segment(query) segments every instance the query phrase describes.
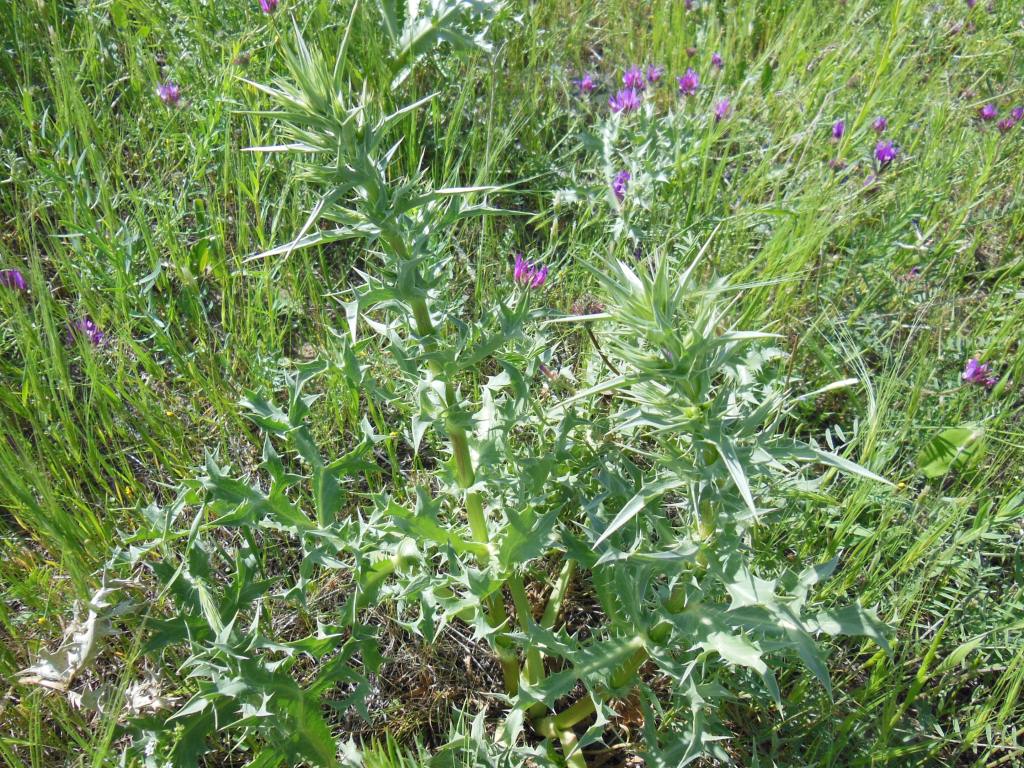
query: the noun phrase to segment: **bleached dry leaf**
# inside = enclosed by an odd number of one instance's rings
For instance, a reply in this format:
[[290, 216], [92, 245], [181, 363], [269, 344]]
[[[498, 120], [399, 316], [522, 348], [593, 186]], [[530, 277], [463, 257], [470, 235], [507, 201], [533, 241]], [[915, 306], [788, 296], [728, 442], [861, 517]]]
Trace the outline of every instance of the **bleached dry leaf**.
[[139, 715], [145, 713], [152, 713], [169, 708], [177, 702], [179, 697], [163, 695], [161, 680], [151, 671], [145, 680], [132, 682], [127, 689], [125, 695], [124, 710], [127, 715]]
[[52, 653], [41, 652], [37, 662], [20, 672], [18, 682], [24, 685], [36, 685], [58, 691], [66, 691], [77, 676], [92, 663], [100, 649], [100, 640], [114, 633], [109, 619], [122, 613], [128, 606], [127, 600], [115, 604], [109, 599], [125, 585], [121, 581], [110, 585], [104, 584], [94, 594], [86, 605], [76, 601], [73, 620], [64, 633], [64, 639], [60, 647]]

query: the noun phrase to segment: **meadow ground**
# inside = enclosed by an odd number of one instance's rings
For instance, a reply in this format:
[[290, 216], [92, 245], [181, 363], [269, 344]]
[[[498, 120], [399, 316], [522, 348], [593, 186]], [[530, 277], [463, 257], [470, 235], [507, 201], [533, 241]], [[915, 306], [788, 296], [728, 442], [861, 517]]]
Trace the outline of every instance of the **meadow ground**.
[[[738, 325], [782, 333], [792, 375], [808, 390], [853, 376], [860, 383], [809, 403], [794, 416], [791, 431], [839, 450], [896, 485], [840, 484], [779, 526], [768, 516], [754, 534], [765, 559], [841, 559], [837, 572], [814, 595], [823, 605], [856, 596], [892, 628], [890, 656], [861, 640], [836, 640], [829, 652], [832, 698], [799, 666], [779, 671], [783, 710], [742, 698], [724, 705], [731, 753], [739, 764], [838, 766], [1011, 766], [1024, 764], [1024, 522], [1022, 395], [1024, 124], [1014, 125], [1011, 109], [1024, 104], [1024, 5], [996, 0], [742, 0], [685, 4], [680, 0], [511, 1], [490, 30], [493, 48], [456, 57], [440, 52], [401, 86], [406, 97], [439, 93], [408, 122], [399, 162], [423, 168], [434, 185], [510, 184], [496, 201], [511, 213], [459, 224], [444, 236], [454, 278], [448, 289], [471, 308], [508, 289], [515, 250], [551, 265], [542, 302], [565, 313], [603, 298], [585, 264], [605, 252], [684, 254], [693, 243], [708, 244], [701, 275], [748, 285], [729, 308]], [[346, 321], [343, 293], [367, 263], [358, 246], [332, 244], [259, 259], [303, 229], [314, 197], [295, 172], [294, 157], [242, 151], [281, 140], [263, 97], [243, 79], [265, 83], [284, 72], [280, 50], [294, 17], [311, 46], [335, 52], [349, 21], [350, 3], [285, 0], [273, 15], [254, 2], [14, 1], [0, 15], [0, 219], [0, 269], [18, 269], [27, 285], [0, 284], [0, 674], [0, 756], [6, 766], [101, 765], [119, 759], [119, 712], [77, 707], [62, 693], [16, 682], [19, 672], [59, 640], [76, 601], [94, 593], [100, 568], [154, 500], [165, 504], [211, 453], [245, 473], [259, 464], [263, 440], [238, 403], [247, 391], [282, 392], [283, 372], [335, 350]], [[676, 79], [692, 66], [702, 80], [687, 108], [708, 113], [726, 97], [730, 105], [685, 156], [686, 169], [659, 179], [635, 167], [630, 189], [641, 209], [628, 232], [607, 200], [613, 167], [602, 160], [595, 133], [625, 68], [638, 62], [666, 68], [647, 96], [663, 112], [683, 100]], [[359, 735], [400, 741], [375, 755], [382, 764], [419, 761], [414, 744], [436, 745], [448, 735], [452, 709], [472, 696], [459, 647], [409, 651], [401, 638], [389, 650], [432, 670], [429, 691], [394, 690]], [[317, 381], [316, 435], [328, 456], [342, 453], [365, 415], [360, 392], [338, 373]], [[387, 49], [371, 2], [356, 10], [350, 56], [365, 78], [385, 78]], [[124, 687], [142, 674], [134, 632], [126, 628], [101, 649], [95, 674]], [[571, 370], [594, 357], [591, 337], [567, 323], [558, 339], [557, 366]], [[941, 431], [963, 425], [962, 455], [953, 465], [923, 450]], [[971, 357], [990, 363], [994, 386], [962, 380]], [[180, 86], [180, 102], [170, 107], [154, 91], [170, 79]], [[586, 71], [596, 78], [593, 94], [573, 84]], [[173, 692], [188, 697], [189, 687], [170, 667]], [[606, 190], [574, 203], [566, 189]], [[380, 432], [397, 428], [386, 413], [373, 413]], [[895, 159], [875, 155], [885, 140], [894, 141]], [[203, 764], [246, 764], [238, 754]]]

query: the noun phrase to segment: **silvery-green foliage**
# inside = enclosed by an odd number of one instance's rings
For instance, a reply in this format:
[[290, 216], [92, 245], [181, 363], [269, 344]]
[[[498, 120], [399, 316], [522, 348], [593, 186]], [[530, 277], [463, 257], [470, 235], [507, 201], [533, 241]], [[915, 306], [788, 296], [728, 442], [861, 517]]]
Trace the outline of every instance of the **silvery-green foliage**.
[[[126, 562], [150, 568], [169, 607], [150, 627], [149, 655], [178, 654], [193, 687], [192, 697], [167, 721], [136, 722], [139, 748], [171, 752], [180, 765], [195, 764], [216, 734], [245, 740], [262, 766], [288, 760], [334, 766], [339, 747], [323, 709], [344, 713], [364, 709], [378, 653], [365, 608], [380, 603], [405, 631], [434, 642], [447, 624], [461, 623], [499, 660], [504, 674], [503, 712], [491, 724], [480, 711], [437, 757], [466, 764], [585, 764], [581, 748], [600, 739], [617, 715], [611, 701], [632, 696], [645, 719], [641, 749], [651, 765], [682, 766], [703, 755], [724, 757], [720, 706], [739, 692], [761, 694], [783, 705], [774, 670], [796, 659], [828, 689], [831, 684], [818, 636], [856, 633], [886, 644], [878, 618], [855, 603], [832, 611], [814, 608], [810, 593], [838, 562], [764, 572], [757, 566], [751, 530], [768, 514], [782, 516], [815, 465], [884, 483], [859, 465], [788, 436], [785, 417], [795, 397], [783, 384], [784, 355], [770, 334], [731, 327], [729, 284], [695, 281], [696, 248], [629, 263], [612, 259], [591, 265], [606, 302], [604, 311], [586, 318], [554, 318], [538, 308], [537, 291], [512, 286], [471, 315], [447, 289], [447, 230], [464, 215], [494, 212], [463, 200], [476, 189], [429, 190], [422, 175], [403, 176], [391, 165], [398, 139], [391, 134], [409, 108], [385, 113], [379, 96], [351, 81], [343, 51], [333, 64], [298, 40], [288, 58], [290, 77], [269, 89], [287, 142], [275, 148], [301, 152], [304, 176], [320, 197], [305, 229], [326, 218], [338, 228], [300, 235], [270, 255], [339, 238], [359, 238], [380, 254], [345, 296], [348, 328], [339, 331], [337, 356], [298, 368], [288, 379], [285, 404], [264, 393], [248, 393], [242, 407], [266, 435], [259, 473], [238, 478], [212, 460], [169, 509], [153, 511]], [[364, 427], [340, 457], [324, 456], [310, 429], [311, 382], [332, 368], [363, 396], [376, 424], [383, 406], [406, 422]], [[576, 384], [541, 393], [541, 361], [552, 345], [544, 319], [592, 325], [603, 351]], [[381, 450], [400, 435], [410, 449], [438, 459], [412, 478]], [[564, 611], [571, 592], [592, 594], [595, 602], [585, 626], [568, 620]], [[653, 159], [678, 139], [657, 128], [645, 139]], [[526, 586], [544, 598], [533, 606]]]
[[489, 52], [492, 46], [488, 38], [489, 27], [505, 4], [498, 0], [377, 0], [376, 4], [380, 13], [385, 33], [391, 45], [391, 68], [394, 75], [393, 85], [399, 85], [410, 73], [415, 62], [440, 46], [445, 45], [455, 52], [477, 50]]

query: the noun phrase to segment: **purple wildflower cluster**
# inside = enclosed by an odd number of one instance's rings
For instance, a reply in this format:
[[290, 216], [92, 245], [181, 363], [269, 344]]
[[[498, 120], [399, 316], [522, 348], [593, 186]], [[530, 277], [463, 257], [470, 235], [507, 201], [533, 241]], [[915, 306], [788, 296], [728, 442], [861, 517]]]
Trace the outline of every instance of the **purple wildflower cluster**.
[[639, 109], [641, 102], [641, 93], [633, 89], [627, 88], [618, 90], [609, 100], [609, 105], [613, 113], [628, 113]]
[[2, 286], [16, 291], [23, 292], [27, 292], [27, 283], [21, 271], [17, 269], [0, 269], [0, 286]]
[[66, 336], [66, 340], [68, 344], [73, 344], [77, 338], [81, 337], [87, 339], [93, 346], [102, 346], [105, 340], [105, 335], [95, 322], [89, 315], [85, 315], [70, 326]]
[[163, 103], [169, 106], [174, 107], [178, 105], [181, 95], [179, 86], [174, 81], [168, 81], [156, 87], [156, 93]]
[[[632, 66], [626, 69], [622, 77], [623, 88], [616, 91], [609, 99], [609, 107], [613, 113], [628, 113], [639, 109], [642, 102], [643, 94], [649, 85], [653, 85], [659, 82], [664, 73], [664, 68], [651, 64], [643, 68], [637, 65]], [[577, 84], [581, 92], [590, 93], [595, 87], [584, 87], [582, 80]], [[583, 78], [591, 78], [588, 74]], [[591, 85], [594, 80], [590, 79]]]
[[538, 288], [544, 285], [548, 275], [548, 266], [537, 263], [533, 263], [526, 261], [521, 253], [515, 253], [514, 262], [513, 276], [515, 283], [530, 288]]
[[279, 0], [259, 0], [260, 7], [263, 13], [267, 14], [271, 14], [275, 12], [279, 4]]
[[698, 73], [692, 68], [688, 68], [684, 75], [677, 77], [680, 94], [684, 96], [691, 96], [695, 95], [700, 86], [700, 78]]
[[[94, 346], [101, 346], [105, 340], [104, 334], [90, 316], [86, 315], [69, 326], [66, 338], [67, 344], [72, 344], [77, 336], [81, 335], [88, 339]], [[0, 269], [0, 287], [22, 293], [28, 293], [28, 285], [23, 273], [19, 269], [13, 268]]]
[[[1010, 115], [996, 123], [997, 127], [1001, 133], [1007, 133], [1016, 126], [1016, 124], [1024, 120], [1024, 106], [1017, 106], [1011, 110]], [[998, 118], [999, 110], [996, 104], [992, 102], [988, 102], [980, 107], [978, 111], [978, 116], [982, 123], [994, 121]]]
[[621, 170], [615, 176], [612, 183], [612, 190], [617, 200], [621, 203], [624, 199], [628, 188], [629, 182], [632, 178], [630, 172], [626, 170]]
[[632, 66], [625, 71], [622, 78], [622, 82], [626, 88], [639, 92], [641, 92], [646, 89], [647, 81], [644, 71], [638, 66]]
[[898, 151], [892, 140], [887, 141], [880, 141], [876, 144], [875, 153], [875, 158], [880, 169], [885, 168], [896, 158]]
[[581, 94], [588, 94], [594, 91], [597, 86], [591, 74], [585, 73], [579, 78], [572, 81], [577, 87]]
[[962, 376], [962, 380], [967, 383], [981, 385], [990, 390], [998, 381], [998, 377], [992, 375], [989, 363], [981, 363], [978, 358], [972, 357], [967, 362]]
[[[608, 104], [611, 111], [616, 114], [627, 114], [640, 108], [648, 88], [660, 82], [665, 73], [665, 67], [649, 64], [644, 67], [637, 65], [632, 65], [625, 69], [621, 77], [622, 87], [616, 89], [608, 98]], [[676, 77], [680, 96], [686, 97], [695, 96], [702, 85], [700, 75], [694, 67], [688, 67], [684, 74]], [[581, 96], [593, 93], [598, 87], [594, 75], [585, 71], [580, 77], [571, 80]], [[717, 102], [713, 111], [714, 119], [721, 122], [728, 114], [730, 103], [727, 98]], [[724, 60], [720, 52], [714, 52], [711, 57], [711, 66], [720, 72], [724, 66]], [[696, 49], [686, 49], [691, 58], [697, 53]]]
[[[874, 154], [876, 165], [875, 173], [868, 174], [863, 185], [868, 188], [878, 180], [878, 174], [892, 163], [899, 154], [899, 150], [893, 140], [880, 140], [876, 143]], [[838, 142], [846, 135], [846, 125], [844, 119], [838, 119], [831, 126], [830, 132], [832, 143]], [[885, 133], [889, 128], [888, 118], [880, 115], [872, 121], [871, 126], [874, 132], [879, 135]], [[834, 170], [842, 170], [846, 168], [846, 163], [840, 158], [829, 159], [829, 167]]]
[[715, 104], [714, 111], [714, 117], [716, 122], [719, 122], [723, 120], [728, 116], [730, 109], [730, 100], [727, 98], [723, 98]]

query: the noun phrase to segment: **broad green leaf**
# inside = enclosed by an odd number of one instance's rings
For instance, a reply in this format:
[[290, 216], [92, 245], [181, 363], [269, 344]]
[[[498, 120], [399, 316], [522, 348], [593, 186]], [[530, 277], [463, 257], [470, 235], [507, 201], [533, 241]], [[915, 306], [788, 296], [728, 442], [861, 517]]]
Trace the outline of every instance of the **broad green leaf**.
[[593, 548], [597, 548], [613, 534], [632, 519], [644, 508], [650, 503], [668, 491], [682, 485], [682, 481], [675, 479], [668, 479], [648, 484], [625, 504], [610, 524], [594, 543]]
[[885, 635], [886, 625], [879, 620], [875, 612], [854, 603], [841, 608], [824, 611], [817, 615], [816, 620], [820, 629], [830, 635], [866, 636], [874, 640], [887, 654], [892, 651]]
[[478, 557], [487, 557], [489, 553], [486, 545], [460, 536], [456, 533], [443, 527], [431, 516], [420, 510], [420, 514], [414, 514], [391, 500], [388, 505], [387, 511], [395, 520], [398, 527], [420, 541], [429, 541], [449, 547], [456, 552], [463, 554], [468, 553]]
[[706, 441], [714, 446], [721, 457], [742, 498], [752, 513], [757, 511], [748, 480], [731, 439], [725, 435], [718, 435], [713, 439]]
[[980, 459], [984, 452], [984, 432], [980, 427], [968, 425], [945, 429], [929, 441], [917, 456], [918, 469], [928, 478], [936, 478], [944, 476], [953, 469], [967, 468]]
[[727, 632], [716, 631], [709, 634], [706, 640], [700, 643], [701, 647], [716, 652], [727, 662], [748, 667], [763, 675], [768, 671], [767, 666], [761, 658], [761, 652], [755, 645], [745, 637]]
[[322, 467], [315, 467], [313, 475], [314, 502], [319, 526], [327, 526], [336, 521], [342, 504], [342, 491], [337, 478], [334, 473]]

